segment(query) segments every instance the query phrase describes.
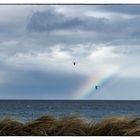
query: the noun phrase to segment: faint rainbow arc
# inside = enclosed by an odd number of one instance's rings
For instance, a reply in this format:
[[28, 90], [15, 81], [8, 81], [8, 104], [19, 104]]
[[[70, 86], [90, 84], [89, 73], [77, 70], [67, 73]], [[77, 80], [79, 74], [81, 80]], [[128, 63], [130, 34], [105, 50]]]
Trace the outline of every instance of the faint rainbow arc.
[[83, 99], [94, 93], [95, 93], [96, 89], [95, 90], [95, 85], [97, 85], [103, 89], [103, 88], [111, 83], [112, 83], [112, 80], [113, 82], [115, 78], [117, 73], [115, 72], [113, 72], [106, 74], [103, 73], [102, 75], [101, 72], [97, 72], [99, 73], [96, 73], [96, 75], [89, 77], [87, 81], [83, 84], [82, 85], [78, 90], [79, 91], [77, 91], [73, 94], [73, 98], [76, 99]]

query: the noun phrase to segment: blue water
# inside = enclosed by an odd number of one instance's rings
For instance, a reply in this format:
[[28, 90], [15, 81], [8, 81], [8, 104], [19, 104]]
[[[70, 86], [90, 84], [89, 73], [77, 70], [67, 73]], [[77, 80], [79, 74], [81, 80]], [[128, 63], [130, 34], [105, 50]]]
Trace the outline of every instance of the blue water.
[[87, 101], [81, 100], [83, 101], [71, 100], [42, 100], [44, 101], [38, 100], [0, 100], [0, 118], [9, 117], [14, 118], [20, 121], [24, 122], [32, 120], [39, 117], [43, 115], [53, 115], [56, 117], [58, 117], [70, 115], [79, 115], [88, 119], [89, 120], [94, 120], [96, 121], [101, 119], [105, 117], [112, 116], [120, 115], [127, 116], [139, 116], [140, 114], [140, 101], [91, 101]]

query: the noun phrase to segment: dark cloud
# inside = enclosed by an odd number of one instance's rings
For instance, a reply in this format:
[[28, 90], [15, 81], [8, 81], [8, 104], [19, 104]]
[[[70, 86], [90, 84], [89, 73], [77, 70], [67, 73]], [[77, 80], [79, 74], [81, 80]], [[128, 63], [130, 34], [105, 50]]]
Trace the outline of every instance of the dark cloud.
[[[87, 16], [79, 17], [81, 16], [74, 18], [69, 16], [65, 16], [61, 12], [61, 14], [57, 12], [52, 9], [48, 9], [50, 10], [39, 12], [35, 12], [31, 17], [27, 26], [27, 30], [31, 32], [32, 31], [40, 33], [43, 32], [50, 32], [58, 30], [62, 30], [67, 34], [58, 34], [60, 35], [52, 34], [48, 34], [47, 37], [42, 35], [40, 38], [40, 42], [51, 43], [68, 43], [90, 42], [94, 41], [95, 42], [107, 42], [111, 40], [125, 39], [131, 39], [135, 37], [139, 38], [140, 32], [140, 27], [139, 29], [140, 19], [137, 17], [133, 17], [130, 19], [118, 19], [116, 20], [104, 18], [90, 17], [85, 17]], [[100, 6], [102, 10], [101, 11], [105, 9], [104, 7], [108, 7], [108, 5], [104, 6]], [[125, 6], [114, 6], [118, 8], [115, 9], [120, 9]], [[76, 32], [79, 31], [83, 31], [83, 34], [81, 33]], [[111, 10], [113, 6], [109, 5], [110, 9]], [[42, 41], [42, 36], [43, 38], [46, 37]], [[72, 33], [70, 32], [75, 31]], [[97, 33], [96, 34], [96, 35], [93, 34]]]
[[80, 16], [75, 18], [66, 16], [65, 15], [61, 13], [61, 14], [57, 12], [52, 9], [49, 9], [49, 10], [41, 12], [35, 12], [31, 17], [27, 26], [27, 29], [30, 31], [43, 32], [45, 31], [50, 32], [56, 30], [72, 30], [70, 29], [79, 30], [93, 30], [98, 31], [103, 30], [108, 23], [108, 20], [104, 18], [95, 18], [80, 17]]
[[28, 30], [32, 31], [36, 31], [40, 32], [44, 31], [48, 31], [48, 32], [53, 30], [64, 29], [72, 29], [81, 25], [81, 21], [77, 18], [74, 18], [70, 17], [72, 18], [68, 17], [70, 18], [64, 16], [63, 14], [58, 14], [60, 13], [55, 12], [52, 10], [46, 10], [48, 11], [41, 12], [37, 12], [33, 14], [27, 26]]

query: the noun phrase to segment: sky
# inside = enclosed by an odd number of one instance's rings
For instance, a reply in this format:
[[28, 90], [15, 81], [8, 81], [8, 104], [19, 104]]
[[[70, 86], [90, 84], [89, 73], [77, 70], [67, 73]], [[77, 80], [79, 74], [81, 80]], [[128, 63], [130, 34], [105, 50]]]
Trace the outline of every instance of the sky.
[[[116, 100], [140, 100], [140, 63], [139, 65], [140, 55], [140, 5], [0, 5], [0, 99], [65, 99]], [[95, 90], [95, 85], [99, 86], [98, 90]], [[73, 62], [77, 62], [74, 67]]]

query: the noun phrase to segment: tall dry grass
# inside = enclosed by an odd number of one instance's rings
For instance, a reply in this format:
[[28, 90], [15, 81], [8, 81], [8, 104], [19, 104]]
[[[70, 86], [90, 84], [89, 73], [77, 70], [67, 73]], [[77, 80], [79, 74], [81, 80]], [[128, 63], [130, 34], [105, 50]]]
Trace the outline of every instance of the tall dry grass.
[[3, 136], [139, 136], [140, 134], [140, 118], [138, 117], [114, 117], [106, 118], [98, 122], [89, 122], [84, 119], [84, 118], [77, 116], [70, 116], [64, 117], [57, 119], [52, 116], [44, 116], [42, 117], [27, 123], [21, 123], [15, 120], [9, 119], [4, 119], [0, 120], [0, 135]]

